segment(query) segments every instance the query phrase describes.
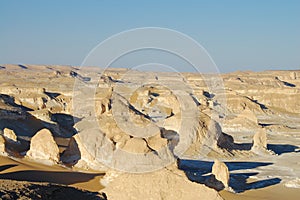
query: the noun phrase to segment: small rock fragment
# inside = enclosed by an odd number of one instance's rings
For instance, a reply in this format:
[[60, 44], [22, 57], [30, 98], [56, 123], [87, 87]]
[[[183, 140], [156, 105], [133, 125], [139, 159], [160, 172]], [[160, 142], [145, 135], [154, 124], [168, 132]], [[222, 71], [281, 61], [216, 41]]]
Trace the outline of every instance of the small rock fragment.
[[4, 128], [3, 133], [4, 136], [9, 139], [15, 142], [17, 142], [17, 137], [13, 130], [12, 130], [8, 128]]

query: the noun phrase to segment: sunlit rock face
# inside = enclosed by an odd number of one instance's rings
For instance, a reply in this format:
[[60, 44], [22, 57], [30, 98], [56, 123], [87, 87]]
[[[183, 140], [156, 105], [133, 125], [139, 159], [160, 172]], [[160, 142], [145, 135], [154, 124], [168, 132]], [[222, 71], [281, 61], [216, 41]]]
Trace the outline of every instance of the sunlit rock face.
[[54, 164], [59, 162], [59, 149], [53, 137], [51, 132], [47, 129], [42, 129], [33, 136], [31, 140], [29, 152], [28, 150], [25, 156], [33, 160]]
[[[219, 196], [218, 192], [204, 185], [195, 183], [188, 180], [183, 171], [178, 170], [176, 166], [171, 166], [151, 173], [141, 174], [130, 174], [126, 173], [120, 174], [115, 177], [112, 182], [108, 183], [107, 187], [102, 191], [107, 195], [108, 199], [124, 199], [124, 200], [136, 198], [137, 199], [164, 199], [168, 200], [177, 199], [185, 199], [189, 200], [196, 199], [210, 199], [219, 200], [223, 199]], [[138, 185], [139, 189], [135, 189]]]

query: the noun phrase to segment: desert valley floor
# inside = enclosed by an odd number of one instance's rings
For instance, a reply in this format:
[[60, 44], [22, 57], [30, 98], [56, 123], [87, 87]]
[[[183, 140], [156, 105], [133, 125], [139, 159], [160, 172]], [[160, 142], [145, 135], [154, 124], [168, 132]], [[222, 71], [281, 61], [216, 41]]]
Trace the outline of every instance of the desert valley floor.
[[0, 71], [0, 199], [123, 199], [279, 199], [299, 200], [300, 187], [300, 71], [287, 71], [237, 72], [225, 74], [146, 72], [132, 71], [128, 69], [62, 66], [42, 65], [18, 65], [2, 64]]

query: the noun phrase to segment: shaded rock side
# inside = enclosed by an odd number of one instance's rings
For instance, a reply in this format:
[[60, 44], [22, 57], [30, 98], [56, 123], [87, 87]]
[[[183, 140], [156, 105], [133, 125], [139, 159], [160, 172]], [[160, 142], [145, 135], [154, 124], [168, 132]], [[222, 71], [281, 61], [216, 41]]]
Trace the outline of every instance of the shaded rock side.
[[102, 164], [97, 161], [86, 149], [84, 145], [81, 141], [79, 136], [78, 134], [73, 136], [70, 140], [68, 147], [63, 153], [61, 157], [62, 162], [68, 165], [70, 165], [76, 168], [87, 170], [91, 169], [96, 170], [103, 170], [107, 168]]

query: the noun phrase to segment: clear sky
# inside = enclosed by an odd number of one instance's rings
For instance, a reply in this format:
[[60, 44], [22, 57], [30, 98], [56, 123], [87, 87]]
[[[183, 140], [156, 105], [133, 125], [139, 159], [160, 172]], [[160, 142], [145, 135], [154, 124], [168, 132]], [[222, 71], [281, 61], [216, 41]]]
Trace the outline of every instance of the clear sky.
[[[219, 68], [221, 72], [227, 72], [239, 70], [294, 69], [300, 69], [300, 0], [222, 0], [193, 1], [159, 0], [145, 1], [139, 0], [116, 1], [94, 0], [54, 0], [50, 1], [30, 0], [22, 1], [0, 0], [0, 63], [57, 64], [80, 65], [88, 52], [100, 42], [112, 35], [125, 30], [140, 27], [161, 27], [173, 29], [189, 35], [202, 45], [209, 53]], [[122, 63], [127, 66], [131, 63]]]

